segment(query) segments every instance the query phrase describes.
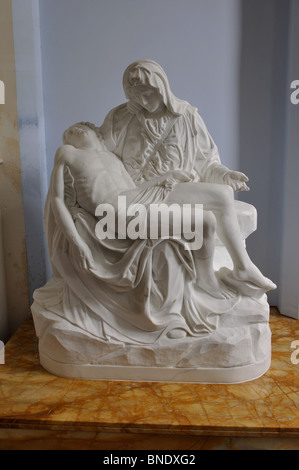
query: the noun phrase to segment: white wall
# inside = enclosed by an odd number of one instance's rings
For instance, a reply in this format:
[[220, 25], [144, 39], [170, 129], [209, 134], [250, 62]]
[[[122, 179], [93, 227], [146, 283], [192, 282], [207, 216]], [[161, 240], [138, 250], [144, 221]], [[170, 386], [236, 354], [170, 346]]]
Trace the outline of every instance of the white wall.
[[289, 87], [287, 73], [288, 65], [290, 2], [277, 0], [243, 0], [242, 5], [242, 28], [240, 78], [239, 113], [240, 126], [239, 145], [240, 168], [249, 176], [251, 192], [240, 194], [240, 199], [252, 203], [258, 210], [258, 229], [247, 241], [248, 252], [264, 274], [271, 278], [279, 287], [276, 291], [269, 293], [270, 305], [277, 305], [280, 289], [280, 280], [284, 191], [285, 183], [284, 176], [286, 159], [285, 154], [287, 111], [289, 100]]
[[[282, 246], [283, 246], [281, 262], [280, 293], [279, 306], [282, 313], [286, 312], [295, 318], [299, 318], [299, 250], [298, 246], [299, 238], [299, 186], [298, 182], [299, 174], [299, 104], [293, 105], [288, 99], [287, 114], [287, 133], [285, 157], [285, 193], [283, 203]], [[293, 0], [291, 12], [290, 44], [289, 51], [289, 65], [288, 84], [290, 87], [291, 82], [299, 79], [299, 56], [298, 52], [299, 40], [299, 1]], [[292, 92], [289, 87], [288, 94], [288, 98]]]
[[22, 178], [23, 199], [25, 218], [29, 292], [31, 297], [33, 291], [45, 283], [49, 273], [49, 267], [43, 222], [43, 211], [47, 187], [47, 172], [44, 123], [43, 91], [41, 59], [39, 12], [39, 0], [12, 0], [14, 23], [14, 37], [17, 91], [18, 113], [18, 122], [20, 142]]
[[1, 0], [0, 5], [0, 76], [5, 85], [5, 104], [0, 104], [0, 205], [1, 219], [0, 228], [1, 232], [0, 239], [0, 341], [6, 341], [9, 337], [13, 333], [29, 314], [26, 249], [25, 239], [24, 212], [22, 196], [21, 169], [19, 141], [16, 87], [15, 60], [13, 34], [13, 18], [10, 0]]

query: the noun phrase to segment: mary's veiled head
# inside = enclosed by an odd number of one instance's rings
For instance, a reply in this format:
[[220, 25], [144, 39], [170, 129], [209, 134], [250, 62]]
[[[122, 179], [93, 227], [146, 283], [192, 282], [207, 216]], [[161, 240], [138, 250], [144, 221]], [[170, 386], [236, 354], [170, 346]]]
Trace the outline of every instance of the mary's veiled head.
[[174, 96], [171, 90], [166, 73], [160, 65], [152, 60], [146, 59], [134, 62], [128, 66], [123, 75], [123, 87], [128, 100], [138, 107], [139, 104], [136, 98], [136, 90], [140, 87], [146, 87], [154, 89], [162, 96], [165, 105], [173, 114], [182, 114], [184, 111], [187, 104], [185, 101], [180, 100]]

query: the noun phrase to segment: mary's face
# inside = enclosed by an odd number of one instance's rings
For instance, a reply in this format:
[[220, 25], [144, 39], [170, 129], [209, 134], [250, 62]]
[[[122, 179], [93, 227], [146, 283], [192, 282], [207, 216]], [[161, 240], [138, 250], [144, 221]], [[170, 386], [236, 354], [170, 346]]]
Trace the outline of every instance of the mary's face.
[[160, 110], [162, 106], [164, 106], [163, 100], [162, 96], [157, 89], [145, 85], [135, 86], [131, 97], [132, 101], [137, 103], [150, 113], [155, 113]]

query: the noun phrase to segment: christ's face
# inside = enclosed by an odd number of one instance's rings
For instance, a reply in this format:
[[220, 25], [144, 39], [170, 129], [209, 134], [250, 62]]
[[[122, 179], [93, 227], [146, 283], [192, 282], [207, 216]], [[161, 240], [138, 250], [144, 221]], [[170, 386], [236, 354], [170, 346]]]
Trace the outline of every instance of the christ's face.
[[81, 133], [79, 138], [80, 140], [80, 147], [83, 148], [96, 148], [100, 149], [103, 147], [104, 150], [104, 148], [99, 140], [94, 130], [88, 127], [82, 126], [84, 132]]

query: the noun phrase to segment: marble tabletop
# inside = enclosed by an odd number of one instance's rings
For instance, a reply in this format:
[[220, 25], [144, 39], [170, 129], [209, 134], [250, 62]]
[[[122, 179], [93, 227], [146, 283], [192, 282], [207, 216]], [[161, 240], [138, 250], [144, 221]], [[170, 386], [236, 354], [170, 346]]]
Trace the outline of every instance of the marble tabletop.
[[98, 381], [66, 379], [52, 376], [39, 365], [38, 344], [31, 319], [25, 322], [5, 346], [5, 364], [0, 365], [0, 392], [1, 396], [0, 429], [33, 429], [117, 433], [121, 432], [181, 435], [274, 437], [299, 438], [299, 364], [291, 362], [291, 343], [299, 338], [299, 321], [280, 315], [276, 309], [271, 308], [270, 323], [272, 334], [272, 365], [265, 375], [251, 382], [231, 385], [216, 385], [185, 383]]

